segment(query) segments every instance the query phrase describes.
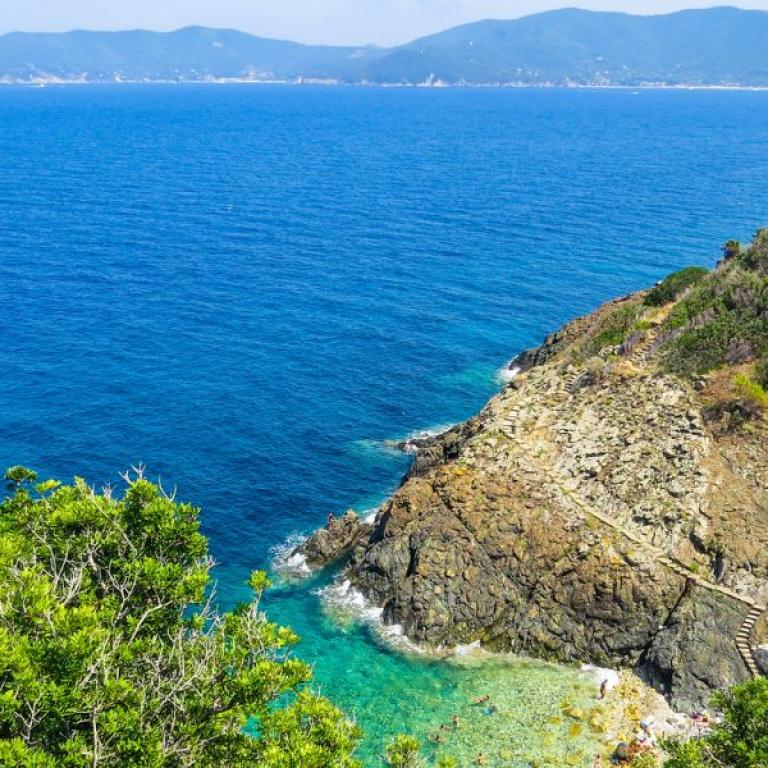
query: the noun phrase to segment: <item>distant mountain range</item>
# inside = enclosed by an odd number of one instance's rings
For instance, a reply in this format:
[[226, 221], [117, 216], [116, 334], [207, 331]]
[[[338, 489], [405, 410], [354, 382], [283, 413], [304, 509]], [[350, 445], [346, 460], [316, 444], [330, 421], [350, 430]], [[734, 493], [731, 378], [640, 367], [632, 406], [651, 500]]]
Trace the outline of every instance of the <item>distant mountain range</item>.
[[645, 85], [768, 86], [768, 12], [721, 7], [655, 16], [643, 16], [564, 9], [508, 21], [488, 20], [464, 25], [393, 48], [314, 46], [257, 37], [238, 31], [191, 27], [168, 33], [143, 31], [107, 32], [76, 31], [59, 34], [12, 33], [0, 37], [0, 82], [82, 81], [87, 82], [139, 81], [210, 81], [227, 80], [362, 83], [385, 85], [528, 85], [641, 86]]

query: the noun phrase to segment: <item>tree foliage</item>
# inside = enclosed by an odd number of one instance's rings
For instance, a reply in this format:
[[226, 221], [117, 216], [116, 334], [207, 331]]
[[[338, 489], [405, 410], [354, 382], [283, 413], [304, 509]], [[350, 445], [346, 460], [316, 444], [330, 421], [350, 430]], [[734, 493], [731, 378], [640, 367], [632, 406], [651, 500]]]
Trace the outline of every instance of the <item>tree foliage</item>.
[[102, 766], [157, 768], [232, 768], [257, 765], [266, 768], [358, 768], [353, 756], [359, 730], [327, 701], [309, 691], [310, 667], [288, 654], [297, 638], [291, 631], [269, 622], [258, 607], [259, 596], [268, 583], [263, 573], [251, 578], [254, 600], [228, 613], [216, 613], [208, 599], [211, 562], [194, 507], [177, 502], [137, 472], [127, 475], [123, 498], [96, 492], [79, 478], [70, 487], [51, 481], [33, 486], [35, 474], [18, 466], [6, 473], [11, 495], [0, 505], [0, 765], [12, 768], [80, 768]]
[[392, 768], [421, 768], [424, 763], [420, 754], [421, 744], [416, 738], [408, 735], [397, 735], [388, 746], [386, 752], [386, 764]]
[[664, 745], [671, 756], [665, 764], [666, 768], [763, 768], [768, 765], [768, 678], [758, 678], [733, 688], [729, 691], [716, 693], [712, 702], [713, 707], [722, 713], [722, 721], [715, 725], [707, 736], [689, 741]]

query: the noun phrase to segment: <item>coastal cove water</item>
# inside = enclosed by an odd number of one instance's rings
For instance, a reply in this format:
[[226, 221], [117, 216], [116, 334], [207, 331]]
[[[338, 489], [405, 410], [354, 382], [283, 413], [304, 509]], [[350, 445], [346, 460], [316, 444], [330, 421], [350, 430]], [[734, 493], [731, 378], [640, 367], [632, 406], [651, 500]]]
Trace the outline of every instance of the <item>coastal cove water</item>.
[[[470, 417], [500, 387], [496, 373], [514, 354], [603, 300], [649, 285], [673, 269], [693, 263], [712, 265], [725, 238], [747, 238], [768, 220], [768, 93], [730, 92], [355, 89], [233, 86], [0, 88], [0, 464], [28, 464], [45, 476], [119, 485], [119, 472], [138, 462], [203, 510], [204, 528], [217, 562], [218, 596], [225, 606], [248, 597], [243, 582], [254, 568], [269, 567], [281, 544], [323, 523], [329, 512], [371, 509], [395, 488], [410, 459], [385, 449], [381, 441]], [[577, 671], [524, 660], [481, 661], [461, 655], [448, 662], [394, 652], [373, 626], [319, 595], [333, 576], [326, 574], [296, 585], [281, 580], [264, 601], [269, 614], [303, 636], [297, 653], [313, 662], [320, 689], [357, 719], [367, 734], [360, 754], [367, 766], [378, 766], [384, 741], [401, 730], [426, 739], [456, 712], [464, 725], [442, 748], [466, 759], [483, 751], [490, 766], [590, 765], [598, 737], [562, 722], [561, 703], [587, 704], [595, 685]], [[499, 712], [490, 715], [469, 701], [489, 693]]]

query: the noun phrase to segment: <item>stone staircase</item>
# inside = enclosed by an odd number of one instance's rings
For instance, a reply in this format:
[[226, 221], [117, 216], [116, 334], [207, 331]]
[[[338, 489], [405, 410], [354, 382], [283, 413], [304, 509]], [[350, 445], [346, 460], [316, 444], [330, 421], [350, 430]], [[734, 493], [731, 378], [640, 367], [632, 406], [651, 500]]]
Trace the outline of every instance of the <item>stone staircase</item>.
[[[626, 360], [637, 367], [645, 365], [649, 361], [651, 348], [658, 337], [658, 327], [654, 325], [646, 332], [646, 334], [639, 344], [635, 347], [627, 357]], [[578, 391], [576, 385], [578, 381], [586, 372], [585, 370], [575, 370], [567, 373], [563, 380], [563, 388], [565, 392], [572, 395]]]
[[627, 359], [635, 366], [640, 366], [646, 364], [649, 358], [651, 347], [658, 337], [658, 328], [654, 326], [647, 330], [645, 337], [642, 340], [631, 352]]
[[766, 606], [753, 605], [738, 632], [736, 636], [736, 644], [737, 648], [753, 678], [759, 677], [761, 673], [753, 654], [751, 643], [751, 637], [753, 629], [758, 620], [766, 610]]
[[569, 394], [575, 394], [576, 390], [575, 385], [579, 378], [583, 375], [584, 371], [579, 370], [568, 373], [564, 381], [564, 387], [565, 391]]

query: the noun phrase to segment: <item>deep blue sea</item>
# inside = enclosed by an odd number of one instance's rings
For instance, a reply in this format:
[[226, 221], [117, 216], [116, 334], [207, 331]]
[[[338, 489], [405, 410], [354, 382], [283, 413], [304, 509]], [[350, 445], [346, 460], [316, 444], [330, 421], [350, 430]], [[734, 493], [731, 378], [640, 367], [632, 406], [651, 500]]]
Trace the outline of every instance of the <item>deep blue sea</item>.
[[[322, 523], [330, 511], [371, 508], [396, 486], [409, 460], [382, 448], [381, 440], [470, 417], [498, 388], [497, 372], [514, 354], [605, 299], [637, 289], [688, 263], [714, 264], [727, 237], [746, 239], [768, 220], [768, 93], [728, 92], [380, 89], [228, 86], [1, 87], [0, 93], [0, 465], [23, 463], [48, 476], [119, 485], [119, 471], [139, 462], [182, 498], [199, 505], [216, 560], [220, 599], [226, 606], [247, 596], [242, 583], [253, 568], [270, 566], [277, 545]], [[377, 766], [383, 740], [403, 729], [425, 738], [441, 721], [492, 686], [502, 701], [503, 725], [470, 710], [455, 751], [473, 755], [504, 730], [509, 744], [489, 754], [489, 766], [530, 766], [541, 744], [561, 748], [543, 725], [565, 696], [582, 696], [578, 673], [525, 661], [439, 662], [393, 653], [368, 625], [323, 608], [316, 591], [328, 578], [297, 585], [281, 583], [264, 603], [272, 618], [292, 625], [304, 638], [297, 652], [314, 663], [321, 690], [357, 718], [368, 734], [360, 756]], [[585, 751], [568, 764], [593, 764]]]

